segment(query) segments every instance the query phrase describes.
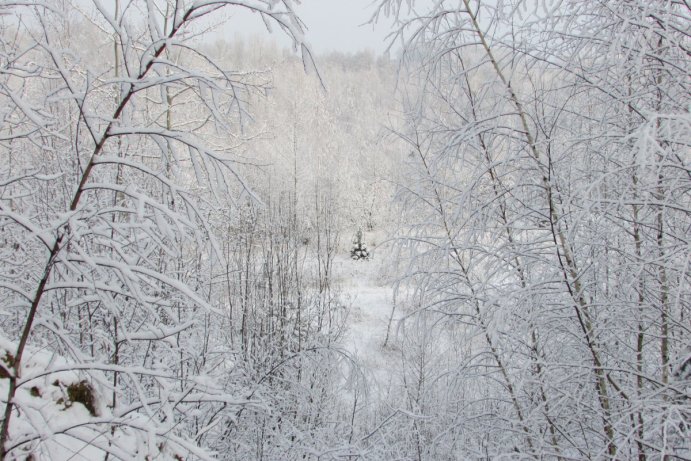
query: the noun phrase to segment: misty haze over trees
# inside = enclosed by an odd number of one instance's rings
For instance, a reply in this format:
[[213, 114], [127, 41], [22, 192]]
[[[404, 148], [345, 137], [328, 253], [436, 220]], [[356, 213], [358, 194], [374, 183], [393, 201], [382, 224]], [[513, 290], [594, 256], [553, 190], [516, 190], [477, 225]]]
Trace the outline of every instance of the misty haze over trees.
[[[644, 460], [691, 460], [691, 79], [691, 7], [685, 0], [504, 0], [376, 0], [371, 7], [372, 21], [393, 26], [390, 53], [312, 54], [292, 0], [0, 0], [0, 460], [463, 460], [467, 459]], [[225, 11], [252, 10], [275, 33], [291, 37], [295, 49], [285, 51], [270, 41], [223, 37]]]

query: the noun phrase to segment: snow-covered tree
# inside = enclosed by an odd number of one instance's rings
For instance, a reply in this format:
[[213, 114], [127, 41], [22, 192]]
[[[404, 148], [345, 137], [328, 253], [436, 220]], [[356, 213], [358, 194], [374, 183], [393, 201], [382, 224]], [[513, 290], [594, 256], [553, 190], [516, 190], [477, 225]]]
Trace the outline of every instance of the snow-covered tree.
[[[213, 56], [200, 52], [193, 39], [207, 28], [216, 13], [231, 7], [249, 9], [291, 36], [309, 67], [312, 57], [302, 43], [302, 28], [290, 1], [129, 1], [106, 5], [99, 3], [1, 1], [0, 97], [2, 101], [0, 221], [3, 242], [0, 287], [3, 299], [1, 325], [10, 345], [3, 360], [3, 421], [0, 433], [1, 457], [41, 456], [57, 434], [65, 434], [119, 459], [154, 456], [211, 458], [201, 441], [208, 431], [238, 409], [253, 404], [252, 396], [231, 394], [223, 384], [233, 361], [222, 354], [224, 345], [210, 330], [226, 312], [212, 295], [212, 267], [223, 266], [224, 257], [208, 219], [216, 208], [232, 201], [245, 185], [238, 181], [235, 153], [239, 146], [233, 139], [244, 113], [243, 96], [262, 82], [215, 64]], [[51, 351], [71, 363], [79, 380], [108, 394], [99, 396], [107, 409], [86, 420], [53, 419], [24, 407], [32, 403], [17, 397], [43, 376], [65, 368], [61, 360], [47, 360], [47, 371], [30, 367], [33, 350]], [[135, 445], [127, 434], [139, 431], [148, 435]], [[84, 439], [84, 427], [92, 427], [93, 438]]]
[[688, 454], [688, 385], [671, 380], [670, 368], [688, 345], [688, 237], [691, 178], [688, 173], [689, 120], [687, 6], [674, 2], [540, 2], [439, 1], [423, 10], [422, 2], [381, 1], [378, 12], [398, 18], [404, 59], [412, 73], [401, 83], [410, 127], [399, 134], [409, 145], [408, 177], [401, 181], [401, 210], [405, 224], [400, 249], [409, 259], [409, 284], [425, 302], [416, 308], [437, 314], [439, 322], [418, 322], [424, 328], [453, 328], [467, 348], [466, 354], [448, 356], [449, 364], [438, 376], [454, 378], [442, 396], [463, 404], [436, 416], [455, 429], [454, 439], [443, 439], [457, 448], [453, 457], [560, 457], [626, 459]]
[[353, 245], [350, 252], [351, 258], [355, 260], [359, 260], [363, 259], [366, 260], [370, 258], [370, 253], [363, 239], [363, 234], [362, 229], [358, 229], [352, 241]]

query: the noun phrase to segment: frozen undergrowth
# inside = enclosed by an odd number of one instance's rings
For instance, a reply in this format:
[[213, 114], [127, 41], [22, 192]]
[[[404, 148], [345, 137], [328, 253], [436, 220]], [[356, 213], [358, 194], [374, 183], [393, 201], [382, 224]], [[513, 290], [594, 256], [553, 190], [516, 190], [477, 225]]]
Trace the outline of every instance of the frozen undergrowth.
[[[162, 441], [158, 435], [147, 429], [150, 425], [144, 416], [135, 412], [114, 416], [106, 404], [105, 393], [108, 386], [103, 379], [96, 382], [93, 370], [87, 375], [79, 370], [80, 366], [48, 351], [27, 348], [23, 356], [19, 386], [14, 400], [17, 410], [13, 415], [8, 446], [9, 452], [7, 460], [30, 460], [73, 461], [103, 459], [108, 453], [116, 459], [179, 460], [185, 451], [170, 441]], [[6, 397], [14, 359], [13, 355], [17, 345], [0, 335], [0, 396]]]
[[[387, 330], [392, 315], [393, 301], [393, 290], [385, 275], [387, 260], [384, 247], [373, 250], [373, 257], [367, 260], [352, 260], [345, 255], [337, 257], [334, 263], [335, 278], [343, 291], [344, 298], [349, 306], [346, 332], [342, 340], [342, 345], [354, 357], [366, 379], [366, 384], [370, 393], [381, 396], [391, 384], [395, 372], [396, 358], [391, 339], [386, 344]], [[395, 311], [392, 325], [397, 325]]]

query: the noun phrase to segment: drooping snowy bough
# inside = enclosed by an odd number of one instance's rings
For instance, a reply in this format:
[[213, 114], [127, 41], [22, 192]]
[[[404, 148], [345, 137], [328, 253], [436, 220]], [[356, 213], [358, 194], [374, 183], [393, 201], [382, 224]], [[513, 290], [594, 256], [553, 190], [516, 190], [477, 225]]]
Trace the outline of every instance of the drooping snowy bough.
[[[640, 459], [691, 456], [691, 400], [689, 382], [679, 370], [688, 356], [690, 303], [689, 234], [691, 223], [689, 36], [690, 12], [688, 2], [658, 1], [423, 1], [381, 0], [375, 18], [392, 17], [397, 25], [396, 43], [403, 43], [402, 97], [407, 103], [408, 128], [399, 133], [411, 150], [400, 194], [403, 223], [401, 254], [409, 263], [407, 286], [414, 288], [410, 301], [422, 318], [418, 324], [428, 329], [409, 349], [403, 387], [412, 416], [383, 457], [402, 451], [417, 459]], [[429, 349], [429, 337], [436, 340], [441, 350]], [[384, 441], [372, 437], [374, 447]]]
[[0, 9], [0, 327], [4, 335], [0, 383], [3, 418], [0, 433], [0, 458], [13, 459], [50, 453], [53, 459], [74, 459], [163, 457], [212, 459], [215, 437], [222, 437], [224, 424], [241, 408], [254, 403], [253, 397], [235, 395], [225, 384], [233, 363], [211, 333], [225, 313], [210, 295], [213, 268], [224, 263], [211, 229], [216, 209], [248, 191], [233, 165], [245, 112], [244, 95], [266, 84], [256, 74], [226, 70], [201, 50], [198, 39], [231, 9], [250, 10], [292, 37], [308, 68], [314, 68], [309, 50], [303, 43], [303, 29], [290, 1], [254, 0], [59, 2], [1, 0]]

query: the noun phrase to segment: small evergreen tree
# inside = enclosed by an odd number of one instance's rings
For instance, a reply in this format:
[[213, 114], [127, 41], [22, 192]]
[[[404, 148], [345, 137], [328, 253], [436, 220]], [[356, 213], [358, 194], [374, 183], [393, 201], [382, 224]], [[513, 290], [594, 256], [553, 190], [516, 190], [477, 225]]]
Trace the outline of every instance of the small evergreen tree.
[[361, 229], [358, 230], [353, 240], [354, 247], [351, 250], [351, 258], [355, 260], [365, 259], [364, 260], [369, 259], [370, 255], [369, 251], [366, 246], [363, 240], [363, 234]]

